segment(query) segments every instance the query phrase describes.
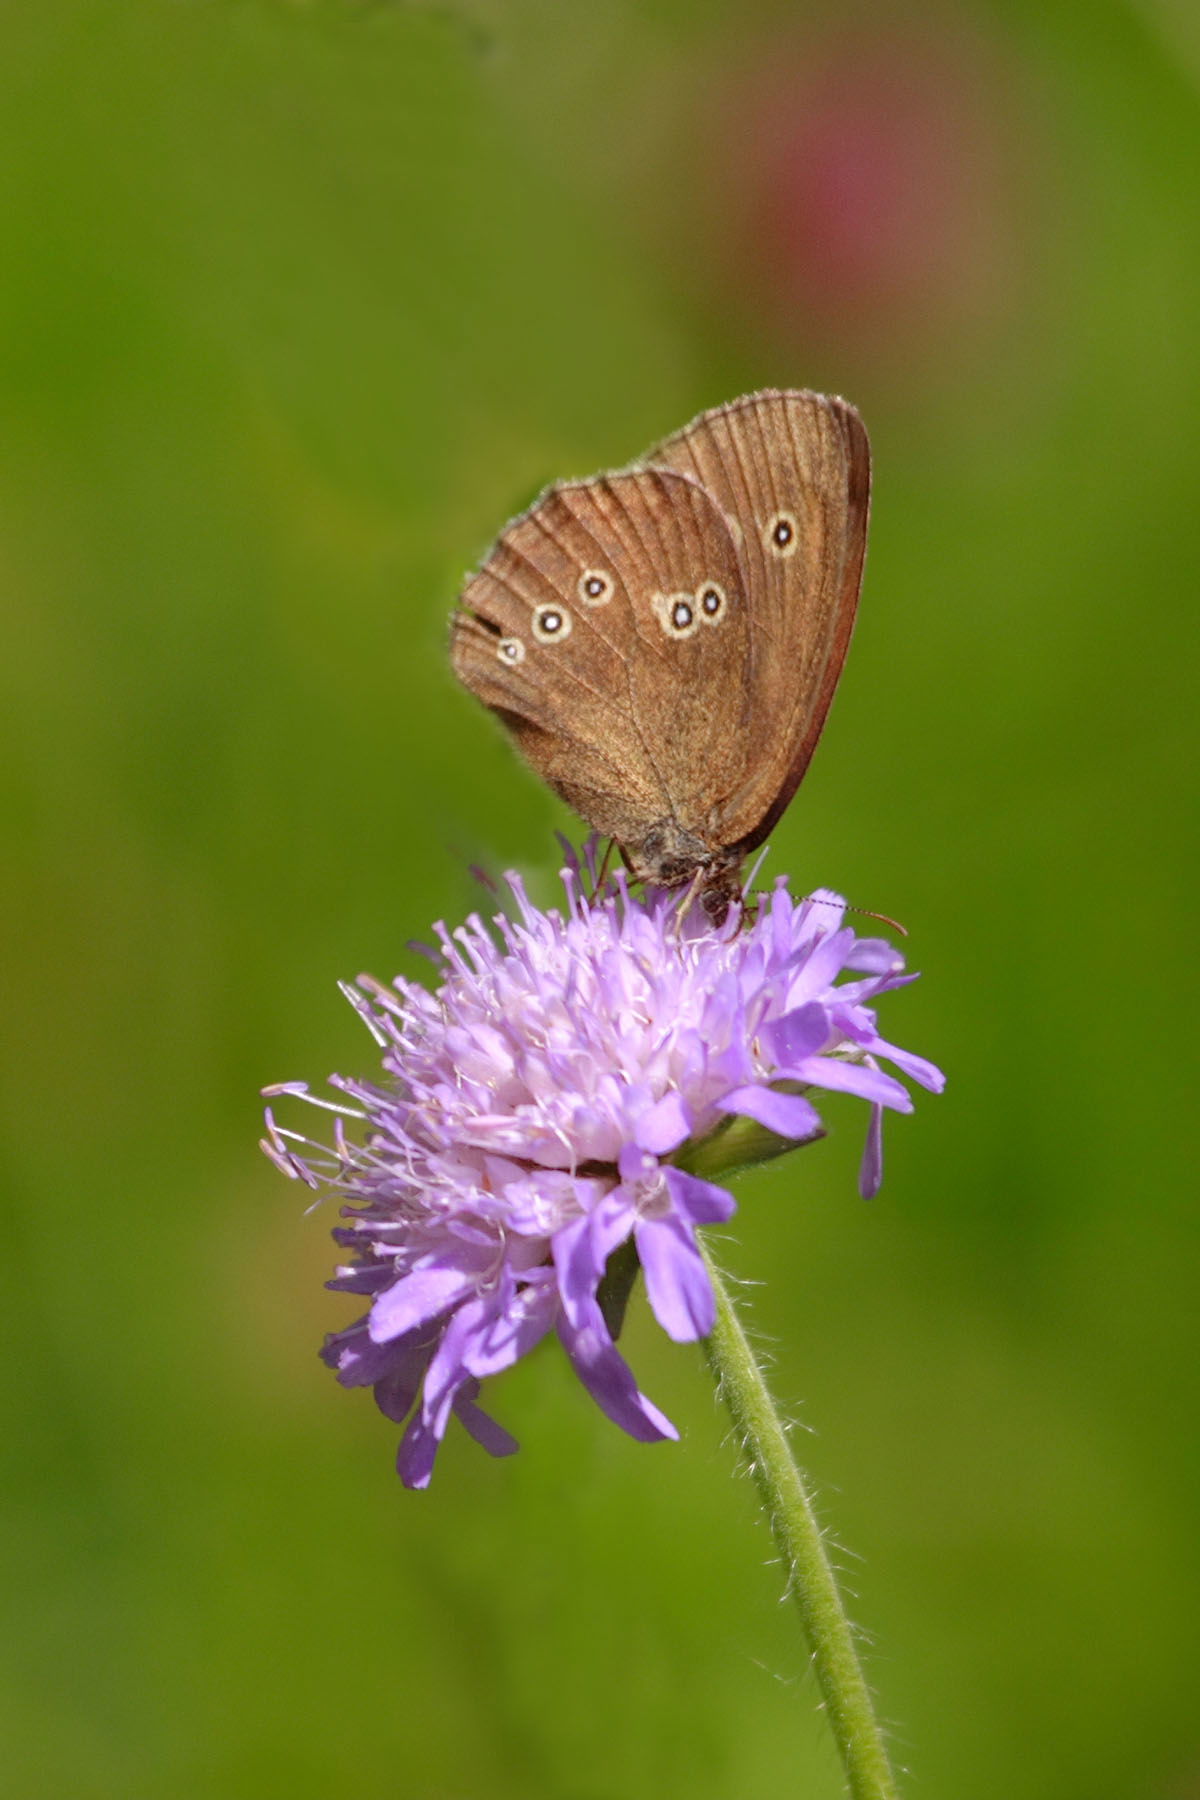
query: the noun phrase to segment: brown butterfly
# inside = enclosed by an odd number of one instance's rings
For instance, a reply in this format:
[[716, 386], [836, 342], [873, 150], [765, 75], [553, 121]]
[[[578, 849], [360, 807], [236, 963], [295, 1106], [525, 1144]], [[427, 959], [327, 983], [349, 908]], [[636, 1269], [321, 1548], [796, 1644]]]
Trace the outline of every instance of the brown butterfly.
[[710, 916], [721, 918], [740, 887], [739, 868], [783, 814], [809, 763], [830, 705], [852, 632], [864, 559], [870, 484], [869, 444], [860, 416], [848, 402], [806, 391], [766, 390], [708, 411], [625, 470], [553, 486], [504, 530], [479, 571], [467, 580], [452, 627], [452, 663], [459, 680], [499, 715], [536, 771], [598, 831], [616, 841], [636, 878], [670, 887], [696, 882]]

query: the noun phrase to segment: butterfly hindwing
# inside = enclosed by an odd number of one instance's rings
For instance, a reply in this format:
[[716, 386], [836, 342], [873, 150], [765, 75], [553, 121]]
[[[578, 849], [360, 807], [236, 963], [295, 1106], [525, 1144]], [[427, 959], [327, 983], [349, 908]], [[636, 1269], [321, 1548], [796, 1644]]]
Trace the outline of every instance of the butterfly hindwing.
[[823, 726], [847, 650], [855, 616], [865, 550], [870, 484], [869, 445], [858, 412], [845, 401], [804, 391], [764, 391], [710, 411], [649, 453], [647, 463], [673, 468], [700, 481], [738, 531], [750, 593], [753, 745], [746, 784], [725, 823], [726, 842], [748, 850], [760, 843], [784, 811], [806, 769]]
[[644, 468], [553, 487], [505, 530], [482, 567], [467, 583], [453, 627], [452, 660], [461, 680], [503, 717], [536, 770], [599, 830], [615, 837], [635, 857], [650, 827], [667, 818], [702, 838], [746, 777], [747, 675], [750, 645], [745, 576], [738, 547], [721, 510], [698, 482], [680, 471]]

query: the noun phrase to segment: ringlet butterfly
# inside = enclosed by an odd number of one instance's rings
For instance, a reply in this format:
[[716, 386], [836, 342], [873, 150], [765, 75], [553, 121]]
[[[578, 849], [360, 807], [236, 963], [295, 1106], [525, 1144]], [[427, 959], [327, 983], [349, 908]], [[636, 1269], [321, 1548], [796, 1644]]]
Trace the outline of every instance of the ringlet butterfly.
[[467, 580], [452, 626], [452, 663], [458, 678], [502, 719], [533, 768], [600, 833], [615, 840], [635, 877], [668, 888], [695, 882], [708, 915], [720, 920], [740, 888], [739, 867], [779, 820], [807, 768], [832, 700], [853, 627], [865, 550], [870, 484], [869, 440], [856, 409], [844, 400], [801, 390], [765, 390], [708, 411], [624, 470], [554, 485], [503, 531], [478, 572]]

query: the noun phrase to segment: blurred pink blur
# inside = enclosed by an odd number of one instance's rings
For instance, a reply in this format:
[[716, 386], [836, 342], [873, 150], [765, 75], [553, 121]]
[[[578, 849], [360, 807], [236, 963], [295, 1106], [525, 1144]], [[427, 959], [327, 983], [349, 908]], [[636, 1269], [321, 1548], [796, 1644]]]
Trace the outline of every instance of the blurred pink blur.
[[1011, 308], [1020, 257], [1020, 108], [999, 55], [977, 38], [924, 16], [869, 29], [860, 23], [774, 43], [727, 85], [717, 109], [727, 124], [718, 188], [723, 194], [724, 257], [741, 298], [761, 311], [771, 332], [818, 329], [824, 336], [872, 341], [885, 351], [943, 342], [945, 334], [973, 336]]

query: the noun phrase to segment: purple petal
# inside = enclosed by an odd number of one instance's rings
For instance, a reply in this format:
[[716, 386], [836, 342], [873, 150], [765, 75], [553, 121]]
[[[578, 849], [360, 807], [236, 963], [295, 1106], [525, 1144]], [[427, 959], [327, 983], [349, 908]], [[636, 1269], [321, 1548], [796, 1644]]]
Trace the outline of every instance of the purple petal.
[[866, 1142], [859, 1177], [859, 1192], [864, 1199], [874, 1198], [882, 1184], [883, 1164], [882, 1128], [883, 1118], [883, 1108], [877, 1105], [872, 1107]]
[[735, 1089], [716, 1104], [718, 1111], [749, 1117], [782, 1136], [800, 1139], [811, 1137], [822, 1129], [820, 1117], [815, 1108], [802, 1096], [779, 1093], [763, 1086], [745, 1086]]
[[384, 1343], [429, 1322], [473, 1290], [478, 1276], [455, 1267], [435, 1266], [408, 1273], [377, 1298], [369, 1316], [370, 1337], [377, 1343]]
[[640, 1148], [659, 1156], [668, 1154], [686, 1140], [691, 1130], [690, 1114], [680, 1095], [674, 1092], [668, 1094], [640, 1115], [635, 1128], [635, 1141]]
[[690, 1223], [697, 1226], [726, 1222], [736, 1210], [735, 1198], [724, 1189], [668, 1164], [662, 1171], [676, 1210]]
[[811, 1057], [801, 1064], [786, 1071], [789, 1077], [833, 1091], [847, 1092], [875, 1103], [888, 1106], [902, 1112], [912, 1112], [914, 1103], [900, 1082], [872, 1066], [846, 1062], [830, 1057]]
[[397, 1457], [397, 1471], [403, 1484], [409, 1489], [422, 1489], [428, 1486], [437, 1450], [444, 1434], [444, 1421], [439, 1429], [427, 1425], [418, 1411], [410, 1422], [401, 1441]]
[[676, 1342], [689, 1342], [710, 1334], [715, 1320], [715, 1302], [708, 1274], [688, 1226], [675, 1217], [641, 1221], [635, 1235], [651, 1307], [660, 1325]]
[[853, 931], [848, 927], [835, 932], [820, 942], [801, 966], [791, 986], [790, 996], [794, 1006], [815, 998], [829, 988], [844, 966], [855, 940]]
[[840, 1010], [878, 997], [883, 994], [910, 985], [920, 977], [916, 974], [897, 972], [874, 976], [857, 981], [842, 983], [833, 992], [837, 1004], [834, 1010], [834, 1020], [836, 1024]]
[[474, 1404], [480, 1385], [465, 1369], [464, 1357], [484, 1321], [486, 1303], [478, 1299], [466, 1303], [449, 1323], [426, 1374], [422, 1404], [404, 1433], [396, 1463], [403, 1483], [412, 1489], [428, 1486], [437, 1449], [443, 1438], [452, 1411], [459, 1416], [471, 1435], [493, 1454], [509, 1454], [518, 1447], [515, 1441]]
[[585, 1323], [578, 1327], [564, 1315], [559, 1316], [558, 1331], [580, 1380], [606, 1415], [636, 1440], [646, 1442], [679, 1437], [676, 1428], [638, 1389], [631, 1371], [613, 1344], [605, 1328], [598, 1306], [593, 1301]]
[[519, 1449], [519, 1442], [475, 1403], [475, 1395], [470, 1392], [472, 1385], [478, 1393], [478, 1384], [469, 1384], [454, 1402], [454, 1412], [473, 1439], [492, 1456], [501, 1457], [513, 1454]]
[[940, 1093], [944, 1090], [946, 1078], [942, 1071], [935, 1065], [923, 1058], [877, 1038], [871, 1047], [873, 1054], [884, 1057], [929, 1091]]
[[379, 1410], [396, 1424], [403, 1424], [416, 1402], [422, 1379], [432, 1357], [434, 1345], [429, 1343], [403, 1352], [391, 1370], [374, 1384], [374, 1398]]
[[394, 1343], [379, 1345], [372, 1340], [367, 1329], [367, 1319], [363, 1318], [341, 1332], [328, 1335], [320, 1352], [322, 1360], [336, 1372], [339, 1382], [348, 1387], [371, 1385], [382, 1379], [395, 1367], [397, 1354], [403, 1354]]
[[597, 1267], [589, 1217], [585, 1215], [557, 1232], [552, 1241], [552, 1253], [562, 1300], [569, 1317], [579, 1317], [594, 1293], [604, 1265]]
[[755, 1066], [749, 1047], [743, 1036], [735, 1032], [727, 1046], [718, 1052], [710, 1052], [707, 1062], [707, 1070], [709, 1081], [717, 1085], [725, 1084], [730, 1087], [743, 1085], [753, 1078]]
[[487, 1320], [491, 1302], [477, 1297], [464, 1303], [450, 1319], [437, 1346], [425, 1376], [420, 1412], [425, 1421], [436, 1428], [438, 1437], [443, 1434], [453, 1403], [460, 1389], [473, 1378], [465, 1360]]
[[823, 1048], [830, 1034], [829, 1018], [825, 1008], [815, 1001], [794, 1009], [764, 1026], [759, 1034], [770, 1060], [779, 1067], [792, 1066], [817, 1053]]
[[622, 1188], [616, 1188], [589, 1214], [558, 1231], [552, 1239], [551, 1250], [558, 1277], [558, 1287], [566, 1313], [574, 1322], [583, 1323], [611, 1253], [629, 1234], [635, 1217], [631, 1200]]
[[619, 1154], [617, 1164], [622, 1183], [631, 1183], [650, 1179], [659, 1167], [657, 1156], [635, 1144], [625, 1144]]
[[505, 1304], [485, 1320], [464, 1351], [464, 1365], [476, 1378], [492, 1375], [509, 1366], [537, 1344], [552, 1326], [559, 1297], [552, 1281], [525, 1285], [510, 1294]]
[[[841, 926], [846, 910], [847, 903], [844, 898], [833, 890], [818, 888], [795, 905], [795, 912], [801, 924], [806, 925], [811, 921], [818, 924], [824, 931], [829, 932]], [[786, 898], [786, 885], [781, 890]]]
[[376, 1294], [392, 1279], [393, 1271], [386, 1263], [381, 1261], [339, 1266], [334, 1278], [324, 1284], [329, 1290], [363, 1294]]
[[856, 941], [845, 962], [845, 967], [860, 972], [878, 975], [889, 974], [904, 967], [904, 958], [888, 940], [876, 938], [864, 938]]

